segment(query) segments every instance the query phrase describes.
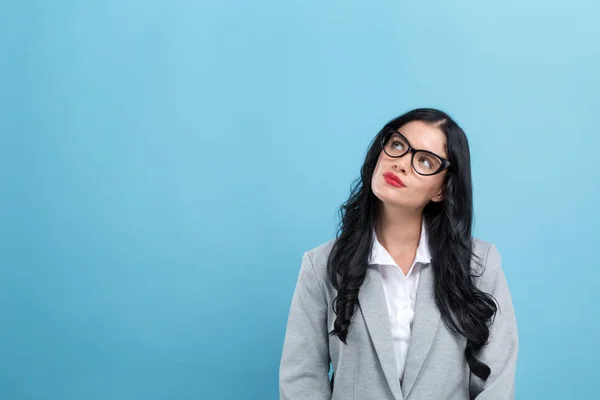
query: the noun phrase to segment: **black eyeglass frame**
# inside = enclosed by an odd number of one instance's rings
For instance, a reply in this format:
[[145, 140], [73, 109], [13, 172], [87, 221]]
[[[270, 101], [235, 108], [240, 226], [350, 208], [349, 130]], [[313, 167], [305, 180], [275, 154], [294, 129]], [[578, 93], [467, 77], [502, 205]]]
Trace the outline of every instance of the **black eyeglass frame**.
[[[381, 146], [386, 155], [393, 158], [399, 158], [404, 156], [409, 152], [411, 152], [411, 165], [414, 171], [419, 174], [423, 176], [431, 176], [440, 173], [450, 167], [451, 163], [446, 159], [428, 150], [421, 149], [417, 149], [413, 148], [407, 138], [395, 129], [391, 127], [387, 126], [383, 128], [387, 131], [382, 137], [381, 142]], [[429, 174], [425, 174], [418, 172], [414, 165], [414, 156], [416, 152], [424, 152], [430, 154], [435, 157], [441, 160], [441, 164], [439, 168], [435, 171]], [[385, 146], [393, 134], [399, 135], [407, 144], [408, 148], [405, 152], [400, 155], [393, 156], [386, 152]]]

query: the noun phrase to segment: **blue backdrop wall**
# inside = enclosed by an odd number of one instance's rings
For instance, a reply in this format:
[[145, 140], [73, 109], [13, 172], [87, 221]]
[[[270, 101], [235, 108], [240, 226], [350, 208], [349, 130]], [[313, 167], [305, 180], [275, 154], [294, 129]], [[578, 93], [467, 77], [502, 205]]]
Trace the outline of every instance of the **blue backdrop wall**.
[[595, 1], [352, 1], [115, 1], [3, 1], [0, 5], [0, 377], [1, 400], [277, 399], [279, 362], [288, 310], [303, 252], [334, 237], [338, 206], [346, 199], [368, 144], [384, 122], [413, 107], [441, 107], [457, 119], [469, 136], [473, 160], [476, 236], [498, 245], [517, 313], [521, 346], [517, 375], [517, 399], [592, 398], [598, 381], [600, 276], [597, 252], [599, 235], [598, 110], [600, 106], [600, 5]]

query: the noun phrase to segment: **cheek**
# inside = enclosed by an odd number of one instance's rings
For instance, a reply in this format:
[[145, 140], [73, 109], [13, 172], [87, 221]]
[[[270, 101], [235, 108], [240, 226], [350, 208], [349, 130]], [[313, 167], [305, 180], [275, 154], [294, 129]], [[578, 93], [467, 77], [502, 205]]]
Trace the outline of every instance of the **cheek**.
[[378, 173], [379, 168], [377, 167], [376, 167], [371, 178], [371, 187], [372, 191], [376, 192], [376, 187], [379, 183], [378, 182], [379, 171]]
[[434, 196], [439, 193], [440, 190], [442, 189], [443, 181], [442, 179], [436, 179], [436, 180], [430, 183], [429, 184], [427, 188], [427, 192], [429, 196]]
[[410, 186], [416, 196], [425, 200], [434, 196], [438, 193], [441, 187], [441, 181], [438, 179], [428, 179], [425, 177], [421, 177], [416, 180], [414, 185]]
[[375, 182], [378, 176], [382, 174], [381, 173], [380, 171], [382, 168], [381, 155], [378, 160], [372, 175], [371, 185], [372, 183], [372, 186]]

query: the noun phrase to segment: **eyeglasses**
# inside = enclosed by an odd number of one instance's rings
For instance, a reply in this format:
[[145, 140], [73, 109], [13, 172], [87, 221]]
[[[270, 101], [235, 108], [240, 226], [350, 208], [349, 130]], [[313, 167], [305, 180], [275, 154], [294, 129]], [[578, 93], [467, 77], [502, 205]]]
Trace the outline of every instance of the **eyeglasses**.
[[[414, 149], [403, 135], [391, 127], [385, 127], [386, 132], [382, 137], [381, 145], [385, 153], [392, 158], [399, 158], [411, 151], [411, 163], [413, 168], [418, 174], [426, 176], [434, 175], [441, 172], [446, 169], [451, 165], [448, 160], [434, 153], [427, 150], [422, 150]], [[415, 158], [417, 161], [415, 164]]]

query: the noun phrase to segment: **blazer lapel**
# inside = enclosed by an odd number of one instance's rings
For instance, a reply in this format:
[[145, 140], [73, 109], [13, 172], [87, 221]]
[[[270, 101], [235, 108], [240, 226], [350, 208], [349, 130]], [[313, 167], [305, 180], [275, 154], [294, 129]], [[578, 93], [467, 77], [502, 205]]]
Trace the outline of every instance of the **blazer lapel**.
[[410, 343], [403, 377], [401, 387], [405, 397], [408, 396], [419, 374], [431, 347], [441, 318], [439, 310], [435, 302], [434, 293], [434, 278], [431, 263], [422, 265], [417, 291], [415, 303], [415, 312], [412, 326]]
[[388, 314], [382, 279], [377, 265], [372, 265], [367, 268], [367, 273], [359, 292], [358, 299], [360, 309], [366, 324], [378, 358], [382, 367], [385, 377], [396, 400], [404, 400], [398, 377], [394, 346], [391, 334], [391, 327]]

